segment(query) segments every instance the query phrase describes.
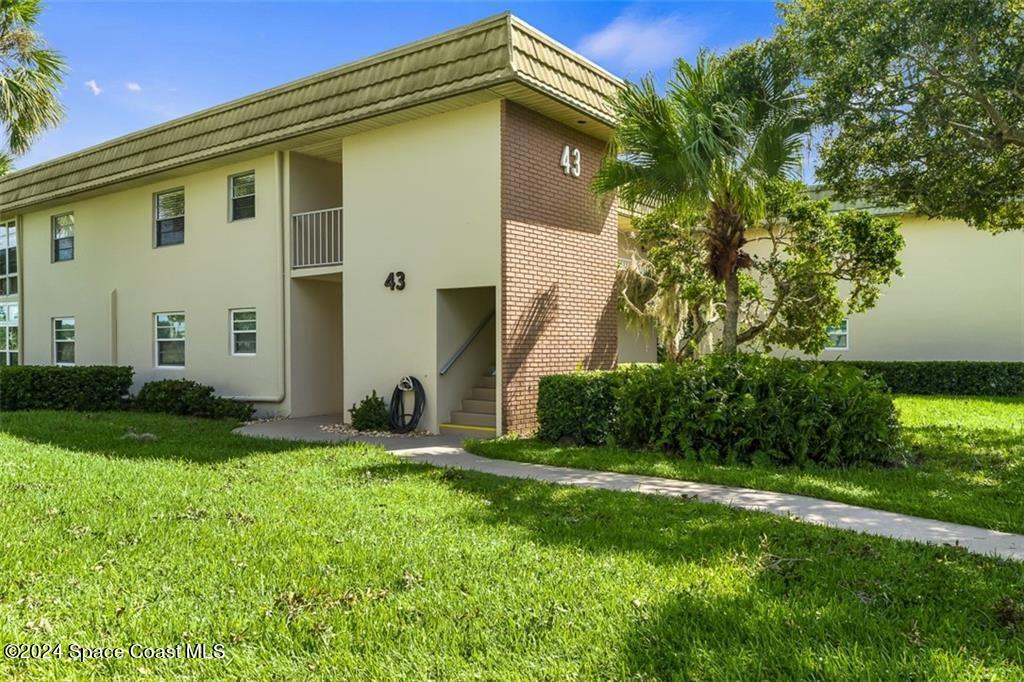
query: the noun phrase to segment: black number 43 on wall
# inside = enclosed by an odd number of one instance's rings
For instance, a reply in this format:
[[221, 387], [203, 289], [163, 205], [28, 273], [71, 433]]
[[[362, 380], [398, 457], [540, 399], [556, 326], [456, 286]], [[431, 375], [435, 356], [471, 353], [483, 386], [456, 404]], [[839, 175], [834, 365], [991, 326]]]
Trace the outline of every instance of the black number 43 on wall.
[[396, 272], [390, 272], [385, 280], [384, 285], [387, 288], [393, 291], [403, 291], [406, 285], [405, 273], [401, 270]]

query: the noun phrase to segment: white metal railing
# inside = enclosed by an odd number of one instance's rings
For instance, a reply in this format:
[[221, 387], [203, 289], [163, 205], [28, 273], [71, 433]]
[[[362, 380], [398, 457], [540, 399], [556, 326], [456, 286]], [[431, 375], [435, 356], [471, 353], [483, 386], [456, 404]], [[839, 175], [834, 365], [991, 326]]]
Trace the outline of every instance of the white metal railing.
[[315, 267], [342, 264], [342, 236], [343, 222], [342, 207], [292, 214], [292, 268]]

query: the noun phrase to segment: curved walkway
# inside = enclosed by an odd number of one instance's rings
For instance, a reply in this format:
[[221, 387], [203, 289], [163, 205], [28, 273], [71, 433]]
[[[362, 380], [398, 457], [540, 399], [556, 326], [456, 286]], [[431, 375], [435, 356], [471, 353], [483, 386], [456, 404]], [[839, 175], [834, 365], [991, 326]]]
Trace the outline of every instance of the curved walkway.
[[492, 459], [471, 454], [444, 437], [357, 439], [322, 431], [320, 425], [329, 421], [325, 417], [271, 422], [240, 427], [236, 432], [251, 436], [326, 442], [366, 441], [381, 445], [402, 459], [428, 465], [469, 470], [500, 476], [541, 481], [556, 484], [690, 499], [793, 518], [809, 523], [902, 540], [909, 540], [932, 544], [958, 546], [974, 553], [1024, 561], [1024, 535], [1015, 534], [917, 517], [798, 495], [639, 475], [595, 471]]

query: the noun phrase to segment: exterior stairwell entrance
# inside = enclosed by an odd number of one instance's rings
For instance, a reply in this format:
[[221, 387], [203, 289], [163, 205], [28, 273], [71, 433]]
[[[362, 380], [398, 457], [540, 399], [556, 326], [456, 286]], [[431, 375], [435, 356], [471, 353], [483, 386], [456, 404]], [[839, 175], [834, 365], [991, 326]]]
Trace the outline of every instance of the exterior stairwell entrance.
[[477, 378], [473, 386], [466, 391], [459, 410], [451, 410], [449, 421], [440, 425], [441, 433], [462, 434], [478, 438], [492, 438], [496, 432], [496, 379], [493, 372]]
[[488, 439], [496, 435], [497, 415], [497, 382], [495, 369], [496, 343], [495, 287], [474, 287], [457, 289], [439, 289], [437, 295], [437, 330], [438, 368], [437, 414], [441, 433]]

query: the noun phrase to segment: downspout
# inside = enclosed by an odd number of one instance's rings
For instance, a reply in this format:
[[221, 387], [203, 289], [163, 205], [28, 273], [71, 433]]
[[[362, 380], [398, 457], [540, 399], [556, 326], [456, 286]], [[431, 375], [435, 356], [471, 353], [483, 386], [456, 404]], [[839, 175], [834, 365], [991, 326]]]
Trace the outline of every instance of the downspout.
[[117, 297], [117, 288], [111, 290], [110, 295], [110, 302], [111, 346], [110, 350], [111, 360], [111, 365], [118, 366], [118, 320]]
[[24, 245], [23, 214], [17, 214], [15, 218], [15, 236], [17, 248], [17, 255], [16, 260], [18, 293], [17, 297], [18, 315], [17, 331], [18, 335], [18, 364], [25, 364], [25, 355], [27, 347], [25, 340], [25, 325], [24, 321], [25, 309], [25, 299], [24, 288], [26, 280], [24, 266]]
[[275, 154], [275, 169], [277, 180], [277, 194], [279, 206], [280, 229], [279, 233], [279, 270], [280, 292], [280, 335], [281, 361], [279, 367], [279, 389], [277, 394], [273, 396], [223, 396], [230, 399], [255, 403], [280, 403], [284, 401], [286, 396], [287, 376], [286, 378], [287, 351], [286, 326], [287, 322], [286, 303], [288, 275], [286, 260], [287, 256], [285, 239], [288, 231], [287, 210], [284, 198], [284, 152], [278, 150]]
[[[498, 209], [498, 250], [497, 275], [495, 289], [495, 363], [496, 407], [495, 436], [505, 436], [504, 416], [505, 398], [504, 373], [504, 331], [505, 309], [504, 302], [505, 270], [506, 205], [504, 188], [507, 181], [505, 169], [504, 146], [506, 137], [507, 101], [503, 99], [500, 103], [498, 133], [498, 190], [499, 194]], [[515, 55], [510, 44], [510, 64]], [[508, 20], [511, 34], [512, 22], [511, 15]]]

